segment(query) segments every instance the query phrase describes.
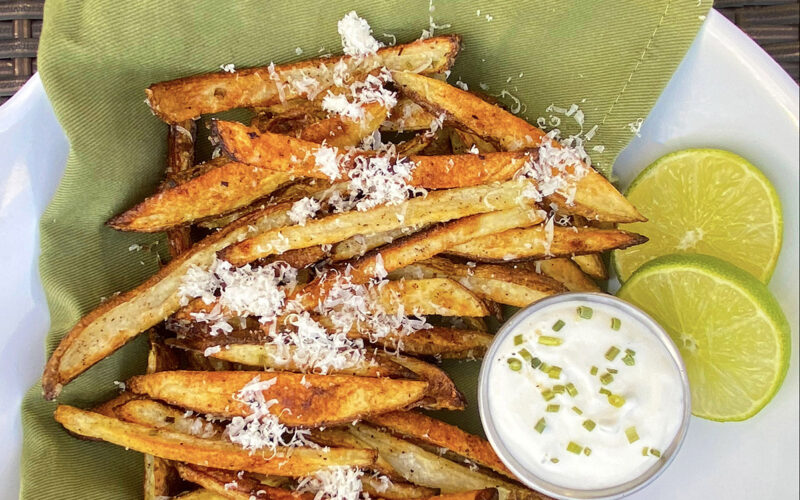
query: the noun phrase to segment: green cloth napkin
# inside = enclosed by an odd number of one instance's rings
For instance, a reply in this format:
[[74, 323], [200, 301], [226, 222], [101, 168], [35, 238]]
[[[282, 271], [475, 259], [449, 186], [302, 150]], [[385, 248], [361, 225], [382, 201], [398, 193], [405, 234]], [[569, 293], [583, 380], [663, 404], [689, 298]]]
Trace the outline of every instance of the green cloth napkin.
[[[134, 1], [98, 0], [83, 1], [47, 0], [38, 62], [44, 86], [72, 147], [64, 177], [41, 222], [41, 276], [50, 308], [51, 327], [46, 346], [48, 354], [80, 317], [98, 304], [102, 297], [134, 287], [157, 270], [159, 256], [168, 250], [161, 236], [113, 232], [103, 222], [154, 191], [164, 169], [166, 126], [151, 114], [144, 102], [144, 88], [154, 82], [214, 70], [230, 62], [239, 67], [276, 63], [341, 51], [335, 22], [353, 8], [370, 22], [379, 40], [413, 41], [433, 22], [444, 26], [436, 32], [463, 34], [463, 48], [449, 81], [460, 78], [472, 88], [488, 84], [488, 92], [513, 105], [512, 93], [525, 106], [522, 115], [533, 122], [552, 104], [564, 108], [577, 103], [585, 114], [585, 129], [599, 125], [590, 146], [603, 145], [605, 151], [592, 154], [605, 173], [633, 134], [630, 125], [644, 119], [690, 45], [712, 1], [708, 0], [644, 0], [434, 1], [353, 0], [346, 2], [314, 2], [309, 0], [216, 2], [140, 0]], [[39, 384], [31, 389], [22, 405], [24, 434], [21, 499], [51, 498], [112, 500], [140, 497], [142, 455], [107, 444], [73, 439], [51, 417], [56, 404], [44, 402]], [[145, 344], [141, 337], [66, 386], [59, 402], [86, 407], [116, 394], [114, 382], [144, 371]], [[445, 414], [446, 419], [480, 434], [475, 398], [475, 384], [478, 362], [445, 364], [471, 404], [467, 412]], [[565, 118], [561, 128], [571, 133], [579, 129], [573, 119]], [[135, 243], [143, 250], [128, 250]]]

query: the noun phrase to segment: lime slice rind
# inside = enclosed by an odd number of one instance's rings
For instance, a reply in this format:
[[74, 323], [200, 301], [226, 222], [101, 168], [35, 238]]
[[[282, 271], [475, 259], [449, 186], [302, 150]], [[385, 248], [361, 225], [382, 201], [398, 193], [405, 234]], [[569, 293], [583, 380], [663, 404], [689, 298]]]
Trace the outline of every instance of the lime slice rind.
[[693, 415], [716, 421], [739, 421], [748, 419], [762, 410], [778, 391], [787, 373], [791, 351], [789, 325], [776, 299], [763, 284], [748, 273], [715, 257], [700, 255], [669, 255], [652, 260], [636, 271], [619, 291], [618, 296], [633, 303], [644, 310], [665, 328], [679, 349], [686, 365], [692, 391]]

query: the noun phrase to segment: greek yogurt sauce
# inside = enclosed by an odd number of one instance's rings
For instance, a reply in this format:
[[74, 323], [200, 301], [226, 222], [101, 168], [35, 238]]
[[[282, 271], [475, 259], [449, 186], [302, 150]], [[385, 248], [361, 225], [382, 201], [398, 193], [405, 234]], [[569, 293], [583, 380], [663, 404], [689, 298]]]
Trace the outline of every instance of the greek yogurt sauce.
[[507, 334], [494, 355], [488, 379], [488, 407], [500, 440], [522, 466], [540, 478], [561, 487], [584, 490], [605, 488], [620, 485], [641, 476], [658, 461], [680, 430], [684, 413], [683, 384], [678, 367], [661, 340], [636, 318], [621, 310], [598, 303], [583, 303], [578, 300], [553, 304], [533, 313]]

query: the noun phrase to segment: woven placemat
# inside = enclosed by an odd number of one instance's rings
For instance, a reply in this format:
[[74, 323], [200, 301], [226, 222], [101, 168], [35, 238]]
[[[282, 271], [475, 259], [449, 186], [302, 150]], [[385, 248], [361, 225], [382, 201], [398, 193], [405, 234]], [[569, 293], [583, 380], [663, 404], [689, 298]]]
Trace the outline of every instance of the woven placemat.
[[[796, 82], [800, 76], [800, 40], [798, 36], [798, 26], [800, 22], [800, 0], [714, 0], [714, 7], [746, 32], [787, 71]], [[0, 5], [0, 105], [18, 90], [36, 70], [36, 56], [42, 25], [44, 0], [1, 0]]]

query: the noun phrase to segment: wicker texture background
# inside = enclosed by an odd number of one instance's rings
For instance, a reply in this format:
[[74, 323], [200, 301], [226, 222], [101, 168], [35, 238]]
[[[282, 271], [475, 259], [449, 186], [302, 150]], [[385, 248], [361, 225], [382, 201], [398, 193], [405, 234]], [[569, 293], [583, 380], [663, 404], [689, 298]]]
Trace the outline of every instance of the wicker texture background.
[[[714, 0], [714, 7], [746, 32], [787, 71], [794, 80], [798, 81], [800, 70], [800, 40], [797, 32], [800, 21], [800, 0]], [[0, 0], [0, 105], [18, 90], [36, 70], [36, 56], [41, 29], [44, 0]]]

